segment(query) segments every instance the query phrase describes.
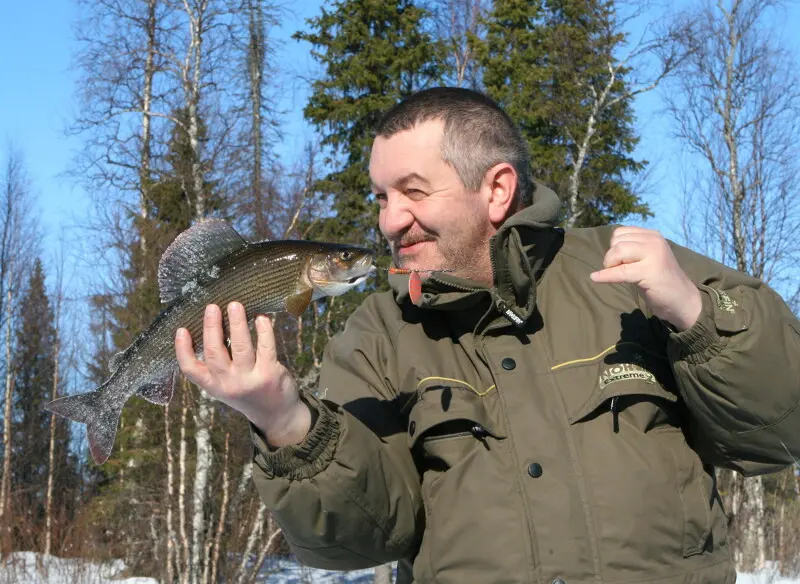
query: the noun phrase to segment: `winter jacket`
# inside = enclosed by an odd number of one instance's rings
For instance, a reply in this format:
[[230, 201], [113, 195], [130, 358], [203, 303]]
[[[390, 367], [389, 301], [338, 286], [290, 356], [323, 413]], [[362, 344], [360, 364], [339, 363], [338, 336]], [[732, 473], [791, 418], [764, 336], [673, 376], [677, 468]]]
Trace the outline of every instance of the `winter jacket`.
[[399, 583], [446, 584], [721, 583], [736, 580], [727, 547], [726, 515], [715, 483], [715, 466], [751, 475], [776, 471], [800, 456], [800, 325], [781, 298], [764, 283], [672, 243], [678, 262], [700, 290], [704, 308], [695, 326], [679, 333], [650, 313], [633, 285], [593, 284], [588, 274], [601, 268], [613, 228], [555, 229], [556, 206], [553, 193], [539, 187], [534, 205], [509, 218], [490, 243], [496, 284], [493, 288], [443, 274], [425, 280], [419, 307], [409, 302], [406, 276], [392, 277], [393, 291], [371, 295], [326, 348], [318, 396], [302, 395], [317, 417], [304, 443], [272, 450], [254, 430], [256, 486], [300, 561], [323, 569], [350, 570], [400, 560]]

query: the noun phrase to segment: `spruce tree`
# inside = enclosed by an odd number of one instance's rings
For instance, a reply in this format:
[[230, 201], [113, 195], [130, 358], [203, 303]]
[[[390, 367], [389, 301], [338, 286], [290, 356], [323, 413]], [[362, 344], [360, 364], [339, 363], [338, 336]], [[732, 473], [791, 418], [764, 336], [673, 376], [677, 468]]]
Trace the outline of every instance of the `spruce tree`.
[[[51, 416], [43, 407], [51, 398], [54, 380], [54, 365], [55, 333], [54, 314], [46, 291], [44, 270], [41, 262], [37, 257], [28, 281], [15, 334], [16, 338], [13, 359], [15, 373], [14, 380], [13, 455], [12, 490], [18, 494], [14, 502], [23, 518], [18, 527], [20, 544], [38, 546], [38, 536], [43, 526], [49, 461], [49, 448]], [[69, 452], [69, 421], [57, 417], [52, 420], [56, 425], [55, 472], [58, 487], [54, 508], [63, 510], [65, 505], [71, 506], [70, 494], [75, 487], [75, 476]]]
[[[633, 152], [638, 140], [634, 127], [633, 105], [626, 79], [627, 69], [619, 66], [614, 56], [626, 38], [615, 30], [614, 0], [495, 0], [486, 24], [487, 32], [484, 39], [471, 38], [482, 67], [485, 91], [502, 106], [519, 125], [529, 144], [535, 176], [565, 197], [569, 195], [576, 162], [580, 167], [578, 195], [570, 224], [588, 226], [617, 221], [631, 214], [648, 215], [649, 210], [632, 188], [630, 178], [644, 169], [646, 162], [634, 159]], [[615, 67], [615, 78], [610, 77], [609, 64]], [[586, 136], [591, 123], [593, 133]]]
[[[379, 254], [378, 265], [389, 265], [388, 249], [377, 229], [377, 206], [370, 195], [368, 164], [375, 128], [383, 113], [400, 100], [419, 90], [435, 84], [442, 72], [443, 47], [425, 31], [427, 12], [409, 0], [338, 0], [322, 10], [320, 16], [308, 20], [309, 30], [296, 33], [294, 38], [311, 42], [313, 57], [324, 67], [324, 74], [312, 84], [312, 93], [304, 111], [305, 118], [322, 134], [322, 146], [326, 148], [328, 174], [314, 186], [325, 211], [308, 230], [309, 238], [353, 243], [373, 247]], [[318, 321], [328, 322], [328, 332], [335, 332], [364, 296], [355, 291], [332, 302], [328, 298], [317, 303]], [[385, 272], [367, 282], [365, 292], [388, 287]], [[328, 335], [314, 335], [323, 344]], [[334, 314], [325, 312], [332, 304]]]
[[374, 129], [383, 113], [398, 101], [433, 83], [440, 73], [441, 47], [424, 31], [423, 20], [427, 13], [409, 0], [341, 0], [333, 3], [333, 10], [322, 9], [322, 15], [309, 20], [310, 31], [295, 33], [295, 38], [308, 41], [313, 45], [312, 54], [324, 68], [324, 75], [312, 84], [312, 94], [304, 110], [305, 117], [322, 134], [322, 145], [328, 148], [330, 173], [316, 185], [336, 215], [315, 231], [315, 235], [358, 243], [377, 243], [377, 212], [369, 197], [368, 164]]

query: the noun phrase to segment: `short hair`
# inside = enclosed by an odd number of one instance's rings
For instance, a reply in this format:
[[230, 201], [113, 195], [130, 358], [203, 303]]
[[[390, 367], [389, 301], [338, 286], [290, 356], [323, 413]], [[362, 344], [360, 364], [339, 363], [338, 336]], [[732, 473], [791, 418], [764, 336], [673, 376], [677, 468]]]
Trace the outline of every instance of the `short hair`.
[[426, 121], [442, 120], [444, 124], [441, 151], [443, 159], [454, 168], [465, 187], [472, 191], [478, 190], [487, 171], [497, 164], [506, 162], [512, 165], [517, 173], [518, 181], [514, 197], [525, 206], [531, 205], [535, 184], [533, 179], [528, 147], [519, 130], [509, 117], [497, 104], [484, 94], [469, 89], [450, 87], [436, 87], [416, 93], [389, 109], [377, 125], [376, 134], [381, 137], [388, 138], [402, 131], [409, 130]]

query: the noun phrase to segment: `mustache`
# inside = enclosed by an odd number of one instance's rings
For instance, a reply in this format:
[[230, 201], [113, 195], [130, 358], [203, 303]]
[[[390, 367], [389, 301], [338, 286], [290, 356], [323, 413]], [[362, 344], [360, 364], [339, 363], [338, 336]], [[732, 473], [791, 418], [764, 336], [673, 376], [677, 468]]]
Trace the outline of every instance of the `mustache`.
[[400, 238], [392, 240], [392, 247], [396, 249], [399, 247], [407, 247], [418, 243], [435, 241], [436, 238], [432, 235], [428, 234], [406, 234]]

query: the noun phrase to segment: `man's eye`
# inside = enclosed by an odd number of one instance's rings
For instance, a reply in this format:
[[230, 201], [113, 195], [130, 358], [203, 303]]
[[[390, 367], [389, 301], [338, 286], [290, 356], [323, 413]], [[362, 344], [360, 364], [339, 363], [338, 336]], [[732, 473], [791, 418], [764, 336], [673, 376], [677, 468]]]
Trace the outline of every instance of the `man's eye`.
[[417, 200], [423, 198], [428, 195], [426, 193], [420, 190], [416, 189], [407, 189], [404, 194], [409, 198], [413, 200]]

